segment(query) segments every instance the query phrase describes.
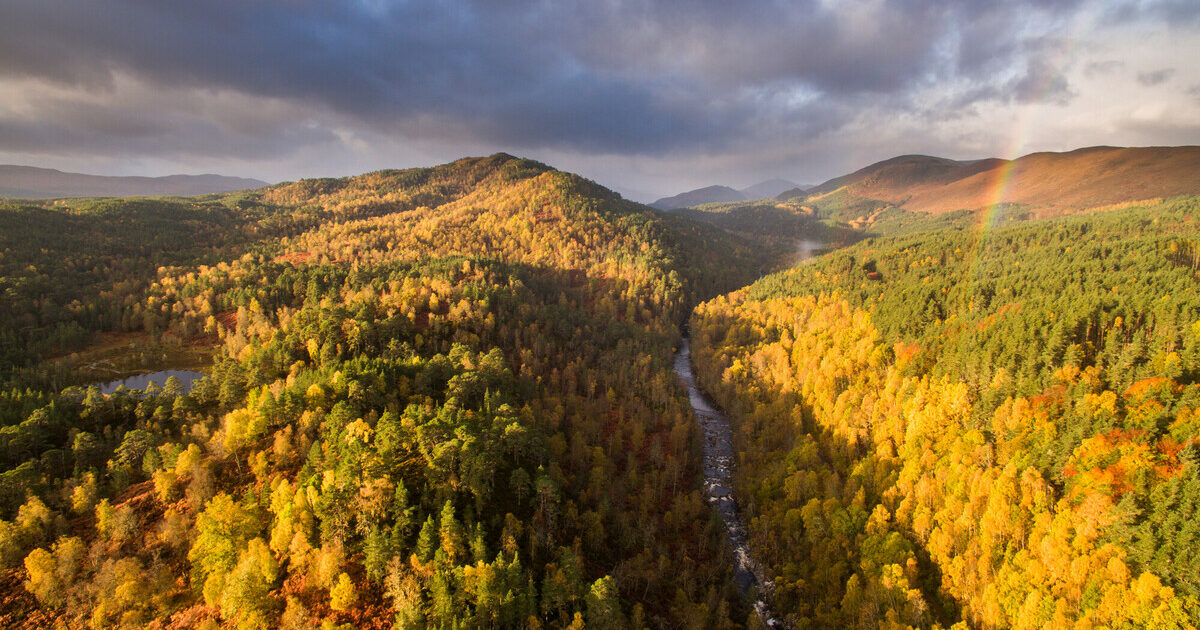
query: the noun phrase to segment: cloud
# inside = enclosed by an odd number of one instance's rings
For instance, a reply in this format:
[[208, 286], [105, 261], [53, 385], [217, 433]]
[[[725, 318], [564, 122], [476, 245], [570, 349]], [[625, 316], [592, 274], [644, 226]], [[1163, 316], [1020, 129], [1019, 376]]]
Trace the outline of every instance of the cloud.
[[20, 87], [0, 96], [0, 148], [8, 152], [47, 153], [58, 152], [133, 157], [170, 154], [182, 151], [194, 156], [235, 159], [270, 159], [305, 146], [328, 146], [339, 141], [334, 132], [305, 119], [307, 111], [293, 102], [232, 92], [195, 88], [165, 89], [117, 74], [108, 78], [107, 88], [83, 93], [26, 80], [13, 83]]
[[1115, 121], [1117, 133], [1146, 139], [1145, 144], [1174, 146], [1200, 143], [1200, 128], [1195, 123], [1194, 117], [1173, 110], [1148, 112], [1135, 112], [1127, 118]]
[[1020, 103], [1036, 103], [1043, 102], [1064, 105], [1068, 104], [1075, 94], [1071, 89], [1067, 80], [1060, 70], [1044, 59], [1036, 58], [1030, 60], [1025, 74], [1014, 81], [1010, 86], [1014, 98]]
[[[1114, 83], [1126, 68], [1149, 81], [1164, 65], [1144, 66], [1125, 51], [1072, 45], [1116, 24], [1113, 16], [1154, 25], [1175, 18], [1186, 31], [1192, 2], [1144, 2], [1108, 5], [1082, 0], [1019, 0], [1002, 4], [924, 0], [798, 0], [794, 2], [703, 0], [686, 5], [646, 0], [443, 0], [209, 0], [205, 2], [13, 0], [0, 23], [0, 156], [46, 156], [83, 162], [117, 155], [176, 164], [211, 163], [222, 156], [259, 167], [261, 176], [280, 178], [388, 166], [500, 149], [550, 157], [652, 189], [647, 160], [665, 167], [657, 176], [680, 184], [705, 172], [749, 173], [753, 168], [807, 181], [813, 177], [782, 168], [832, 168], [883, 152], [911, 152], [883, 141], [920, 143], [941, 125], [978, 126], [959, 138], [987, 136], [988, 117], [999, 108], [1074, 105], [1089, 96], [1086, 81]], [[902, 123], [926, 127], [892, 136], [871, 127]], [[971, 143], [933, 142], [930, 149], [977, 150]], [[1200, 79], [1181, 69], [1184, 85]]]
[[1137, 74], [1137, 79], [1140, 84], [1144, 86], [1153, 86], [1161, 84], [1170, 79], [1176, 72], [1174, 68], [1165, 68], [1148, 72], [1141, 72]]
[[1092, 61], [1085, 64], [1083, 74], [1087, 78], [1110, 75], [1120, 70], [1125, 66], [1123, 61], [1109, 59], [1101, 61]]
[[1175, 26], [1194, 25], [1200, 21], [1200, 4], [1192, 0], [1115, 0], [1105, 4], [1106, 21], [1110, 24], [1125, 24], [1140, 20], [1159, 20]]

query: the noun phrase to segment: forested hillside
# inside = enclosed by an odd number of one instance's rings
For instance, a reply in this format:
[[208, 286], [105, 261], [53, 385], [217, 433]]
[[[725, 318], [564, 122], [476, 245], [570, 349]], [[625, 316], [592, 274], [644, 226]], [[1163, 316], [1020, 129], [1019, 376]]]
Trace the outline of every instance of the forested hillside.
[[[356, 178], [302, 181], [247, 194], [166, 202], [127, 201], [3, 208], [0, 317], [15, 324], [1, 340], [7, 389], [0, 398], [5, 425], [0, 431], [0, 625], [7, 627], [131, 628], [494, 627], [724, 627], [743, 624], [748, 614], [730, 581], [718, 522], [700, 495], [698, 435], [670, 367], [679, 327], [695, 302], [743, 285], [767, 262], [754, 247], [715, 228], [632, 204], [585, 179], [498, 154], [430, 169], [379, 172]], [[93, 387], [53, 391], [42, 374], [57, 365], [59, 379], [72, 379], [70, 352], [83, 353], [113, 334], [129, 335], [156, 348], [218, 347], [209, 377], [188, 394], [173, 381], [161, 390], [103, 396]]]
[[776, 609], [799, 628], [850, 627], [1093, 628], [1189, 628], [1200, 622], [1200, 527], [1200, 464], [1196, 460], [1200, 410], [1200, 198], [1185, 197], [1158, 204], [1046, 221], [979, 223], [964, 215], [942, 228], [867, 240], [701, 305], [692, 317], [693, 352], [702, 382], [734, 420], [737, 442], [738, 490], [749, 518], [752, 547], [773, 573]]

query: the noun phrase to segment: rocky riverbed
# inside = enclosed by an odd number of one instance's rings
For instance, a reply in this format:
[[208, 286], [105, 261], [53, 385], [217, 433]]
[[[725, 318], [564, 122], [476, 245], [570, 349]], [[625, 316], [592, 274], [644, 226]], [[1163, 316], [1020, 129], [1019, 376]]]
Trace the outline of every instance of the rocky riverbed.
[[770, 627], [785, 627], [770, 609], [764, 596], [770, 593], [773, 585], [767, 579], [751, 555], [746, 530], [741, 520], [732, 486], [732, 475], [734, 459], [732, 429], [729, 420], [711, 401], [699, 386], [695, 377], [691, 360], [689, 339], [685, 336], [674, 360], [674, 369], [682, 383], [686, 386], [691, 406], [704, 435], [704, 483], [707, 499], [722, 518], [733, 557], [735, 579], [743, 594], [749, 595], [753, 593], [757, 595], [753, 605], [760, 618]]

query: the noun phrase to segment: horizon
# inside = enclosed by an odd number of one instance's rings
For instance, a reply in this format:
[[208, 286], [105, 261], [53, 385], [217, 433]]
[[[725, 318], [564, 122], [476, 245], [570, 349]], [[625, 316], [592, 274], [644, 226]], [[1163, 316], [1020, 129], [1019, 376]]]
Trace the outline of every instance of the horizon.
[[[623, 195], [623, 197], [648, 205], [671, 198], [711, 188], [725, 188], [741, 193], [751, 188], [775, 182], [787, 182], [805, 189], [817, 188], [835, 179], [847, 176], [896, 159], [914, 157], [941, 159], [951, 159], [943, 156], [910, 153], [897, 155], [864, 165], [824, 180], [808, 182], [798, 182], [781, 177], [771, 177], [740, 186], [733, 186], [718, 182], [670, 194], [654, 199], [632, 199]], [[257, 179], [252, 177], [211, 172], [195, 173], [169, 173], [161, 175], [110, 175], [65, 171], [53, 168], [22, 164], [0, 164], [0, 169], [10, 167], [39, 169], [70, 175], [79, 175], [91, 177], [167, 178], [174, 177], [218, 177], [232, 179]], [[1041, 154], [1055, 154], [1062, 155], [1099, 149], [1156, 149], [1185, 148], [1199, 145], [1160, 145], [1136, 147], [1120, 147], [1109, 145], [1094, 145], [1059, 151], [1039, 151], [1008, 158], [991, 157], [960, 159], [953, 160], [963, 164], [999, 159], [1008, 162], [1015, 162], [1028, 157]], [[381, 171], [432, 168], [465, 159], [482, 159], [488, 157], [484, 155], [466, 155], [441, 163], [394, 168], [388, 167], [336, 177], [355, 177]], [[304, 179], [319, 179], [331, 176], [314, 175], [297, 179], [272, 181], [258, 180], [267, 187], [285, 184]], [[518, 159], [535, 159], [521, 155], [500, 151], [491, 155], [505, 154]], [[552, 164], [544, 164], [552, 168], [560, 170]], [[616, 188], [605, 186], [610, 189], [621, 194]]]
[[1174, 1], [1018, 3], [995, 7], [933, 2], [770, 5], [702, 3], [684, 14], [660, 4], [413, 3], [365, 2], [330, 7], [314, 2], [209, 3], [202, 6], [133, 6], [111, 0], [69, 10], [21, 0], [0, 27], [0, 162], [110, 177], [215, 174], [273, 182], [354, 175], [384, 169], [426, 167], [463, 157], [506, 152], [579, 174], [642, 203], [716, 184], [742, 189], [776, 177], [809, 186], [899, 155], [928, 155], [964, 161], [1103, 146], [1176, 146], [1200, 144], [1200, 69], [1184, 61], [1200, 57], [1200, 4]]

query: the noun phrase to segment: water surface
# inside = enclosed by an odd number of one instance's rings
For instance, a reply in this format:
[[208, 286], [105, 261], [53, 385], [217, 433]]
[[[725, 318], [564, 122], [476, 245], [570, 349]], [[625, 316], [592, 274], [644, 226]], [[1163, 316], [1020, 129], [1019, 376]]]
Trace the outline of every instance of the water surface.
[[118, 380], [96, 384], [102, 394], [112, 394], [122, 386], [131, 390], [144, 390], [152, 384], [161, 389], [170, 376], [176, 376], [181, 382], [185, 393], [190, 392], [197, 380], [206, 377], [202, 373], [186, 370], [164, 370], [156, 372], [132, 376]]

